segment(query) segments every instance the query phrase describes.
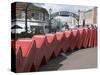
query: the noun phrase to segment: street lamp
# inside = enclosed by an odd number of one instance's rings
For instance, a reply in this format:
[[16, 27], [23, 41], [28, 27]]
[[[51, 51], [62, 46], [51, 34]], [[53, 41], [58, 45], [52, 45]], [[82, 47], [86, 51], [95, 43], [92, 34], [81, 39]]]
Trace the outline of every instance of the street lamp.
[[51, 20], [52, 16], [51, 18], [52, 9], [50, 7], [49, 12], [49, 33], [51, 33]]
[[83, 28], [85, 25], [85, 13], [84, 11], [83, 23]]
[[25, 29], [27, 34], [28, 30], [27, 21], [28, 15], [27, 17], [28, 12], [28, 8], [30, 4], [30, 3], [26, 5], [25, 12]]
[[79, 24], [80, 14], [80, 10], [78, 10], [78, 27], [79, 29]]

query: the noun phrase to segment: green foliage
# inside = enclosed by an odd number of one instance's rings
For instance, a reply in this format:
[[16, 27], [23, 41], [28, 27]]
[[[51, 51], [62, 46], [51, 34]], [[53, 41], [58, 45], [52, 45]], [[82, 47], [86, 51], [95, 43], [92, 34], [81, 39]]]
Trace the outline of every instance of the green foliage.
[[64, 24], [64, 25], [66, 29], [69, 29], [69, 26], [67, 22]]
[[12, 38], [17, 38], [15, 39], [20, 38], [33, 38], [31, 37], [35, 34], [23, 32], [22, 33], [18, 33], [14, 34], [12, 32], [11, 37]]

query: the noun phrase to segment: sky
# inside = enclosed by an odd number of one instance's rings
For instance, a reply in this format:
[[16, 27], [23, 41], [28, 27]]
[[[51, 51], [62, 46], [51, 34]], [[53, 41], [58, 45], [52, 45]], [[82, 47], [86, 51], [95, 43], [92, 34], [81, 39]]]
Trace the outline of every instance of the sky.
[[[52, 13], [54, 13], [60, 11], [67, 11], [72, 12], [76, 14], [78, 14], [78, 10], [82, 11], [86, 11], [91, 9], [95, 6], [86, 6], [78, 5], [74, 5], [60, 4], [56, 4], [42, 3], [33, 3], [34, 5], [45, 8], [49, 13], [49, 9], [51, 8], [52, 9]], [[71, 16], [66, 17], [58, 16], [56, 17], [60, 18], [63, 22], [66, 22], [67, 19], [72, 18]]]
[[93, 8], [95, 6], [88, 6], [74, 5], [69, 5], [65, 4], [67, 5], [63, 4], [65, 5], [61, 4], [55, 4], [41, 3], [35, 3], [35, 5], [42, 7], [47, 9], [48, 12], [50, 8], [52, 9], [52, 13], [60, 11], [67, 11], [72, 12], [77, 14], [79, 9], [81, 11], [86, 11]]

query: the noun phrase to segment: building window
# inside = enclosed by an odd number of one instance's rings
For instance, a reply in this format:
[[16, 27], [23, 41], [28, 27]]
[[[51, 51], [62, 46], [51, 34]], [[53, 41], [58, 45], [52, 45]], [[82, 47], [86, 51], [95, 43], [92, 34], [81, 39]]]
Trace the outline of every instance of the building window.
[[39, 20], [43, 20], [43, 14], [41, 13], [39, 13]]
[[34, 13], [32, 13], [32, 17], [34, 17]]
[[32, 17], [37, 20], [39, 20], [39, 13], [35, 12], [37, 13], [32, 13]]
[[34, 19], [44, 21], [45, 19], [45, 17], [43, 13], [39, 12], [35, 12], [31, 14], [33, 15], [32, 16]]
[[25, 12], [23, 11], [21, 11], [21, 18], [25, 18]]
[[45, 21], [45, 14], [43, 14], [43, 21]]

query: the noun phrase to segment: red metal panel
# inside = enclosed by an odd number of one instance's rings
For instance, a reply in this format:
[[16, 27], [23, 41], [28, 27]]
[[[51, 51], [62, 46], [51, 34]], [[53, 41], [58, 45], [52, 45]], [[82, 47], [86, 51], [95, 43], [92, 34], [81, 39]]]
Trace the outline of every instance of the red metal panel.
[[[15, 63], [12, 63], [16, 65], [16, 72], [19, 72], [19, 69], [21, 66], [22, 64], [23, 57], [22, 57], [22, 50], [21, 48], [20, 45], [17, 44], [16, 40], [11, 40], [11, 53], [12, 53], [12, 58], [14, 58], [13, 61], [15, 60]], [[15, 58], [14, 57], [15, 57]]]
[[97, 46], [97, 28], [95, 28], [95, 39], [94, 46]]
[[33, 38], [19, 38], [16, 40], [31, 40]]
[[88, 38], [89, 32], [88, 28], [84, 28], [85, 32], [84, 30], [85, 34], [85, 37], [83, 43], [82, 47], [83, 46], [85, 48], [87, 48], [88, 42], [88, 40], [89, 36]]
[[[35, 52], [36, 51], [34, 54], [33, 61], [34, 59], [33, 63], [36, 71], [37, 70], [38, 70], [40, 65], [42, 61], [42, 58], [46, 64], [47, 62], [45, 56], [46, 49], [46, 45], [45, 41], [46, 43], [45, 36], [43, 35], [36, 35], [32, 37], [32, 41], [33, 39], [36, 44]], [[32, 68], [31, 69], [32, 71]]]
[[[21, 66], [15, 71], [20, 72], [29, 72], [32, 64], [33, 62], [32, 56], [33, 58], [35, 53], [35, 48], [34, 50], [35, 46], [34, 41], [33, 43], [31, 39], [18, 39], [17, 42], [16, 46], [19, 45], [20, 45], [20, 46], [22, 50], [22, 54], [23, 60]], [[34, 54], [33, 55], [33, 53], [34, 53]]]
[[91, 43], [91, 47], [94, 47], [94, 43], [95, 35], [95, 30], [96, 29], [92, 28], [92, 38]]
[[70, 45], [70, 49], [73, 51], [77, 45], [77, 43], [79, 39], [79, 31], [77, 29], [73, 29], [72, 32], [72, 37]]
[[79, 49], [83, 46], [83, 42], [85, 38], [85, 32], [84, 28], [79, 28], [79, 38], [77, 44], [77, 48]]
[[91, 27], [89, 31], [90, 37], [89, 38], [88, 47], [91, 47], [92, 37], [93, 39], [92, 34], [92, 29]]
[[54, 51], [55, 55], [58, 56], [60, 52], [63, 45], [61, 44], [63, 44], [64, 32], [57, 32], [55, 33], [56, 35], [57, 42], [55, 46], [57, 47], [54, 49]]
[[16, 44], [16, 45], [20, 45], [22, 49], [22, 56], [24, 57], [28, 57], [25, 55], [27, 55], [29, 47], [32, 43], [32, 41], [27, 41], [23, 40], [23, 41], [18, 40]]
[[62, 50], [63, 48], [63, 52], [67, 52], [68, 49], [70, 45], [70, 39], [72, 36], [71, 35], [71, 31], [67, 30], [64, 32], [64, 39], [63, 40], [64, 42], [62, 48], [63, 46]]
[[46, 34], [46, 52], [45, 53], [47, 61], [50, 59], [54, 51], [54, 50], [56, 47], [57, 42], [55, 34]]
[[21, 47], [16, 47], [16, 72], [20, 72], [20, 68], [22, 67], [23, 59], [22, 55], [22, 51]]
[[98, 37], [97, 36], [97, 28], [96, 31], [96, 47], [98, 45], [97, 42], [98, 38], [97, 40]]
[[[28, 52], [26, 56], [28, 57], [24, 58], [23, 69], [21, 69], [25, 72], [29, 72], [31, 67], [32, 67], [33, 63], [34, 63], [34, 59], [36, 52], [36, 44], [33, 40], [31, 44], [29, 47]], [[35, 68], [34, 66], [34, 70], [37, 70]]]
[[17, 55], [16, 56], [16, 72], [22, 72], [37, 71], [39, 68], [41, 64], [46, 64], [48, 62], [52, 55], [58, 56], [58, 55], [61, 51], [66, 52], [68, 51], [68, 48], [70, 48], [70, 50], [74, 50], [76, 46], [79, 50], [82, 47], [86, 48], [87, 47], [92, 47], [97, 45], [97, 29], [95, 28], [80, 28], [78, 29], [67, 30], [63, 32], [57, 32], [54, 34], [48, 33], [50, 34], [42, 35], [36, 35], [31, 38], [33, 39], [29, 38], [20, 38], [16, 40], [11, 40], [12, 55], [13, 54]]

